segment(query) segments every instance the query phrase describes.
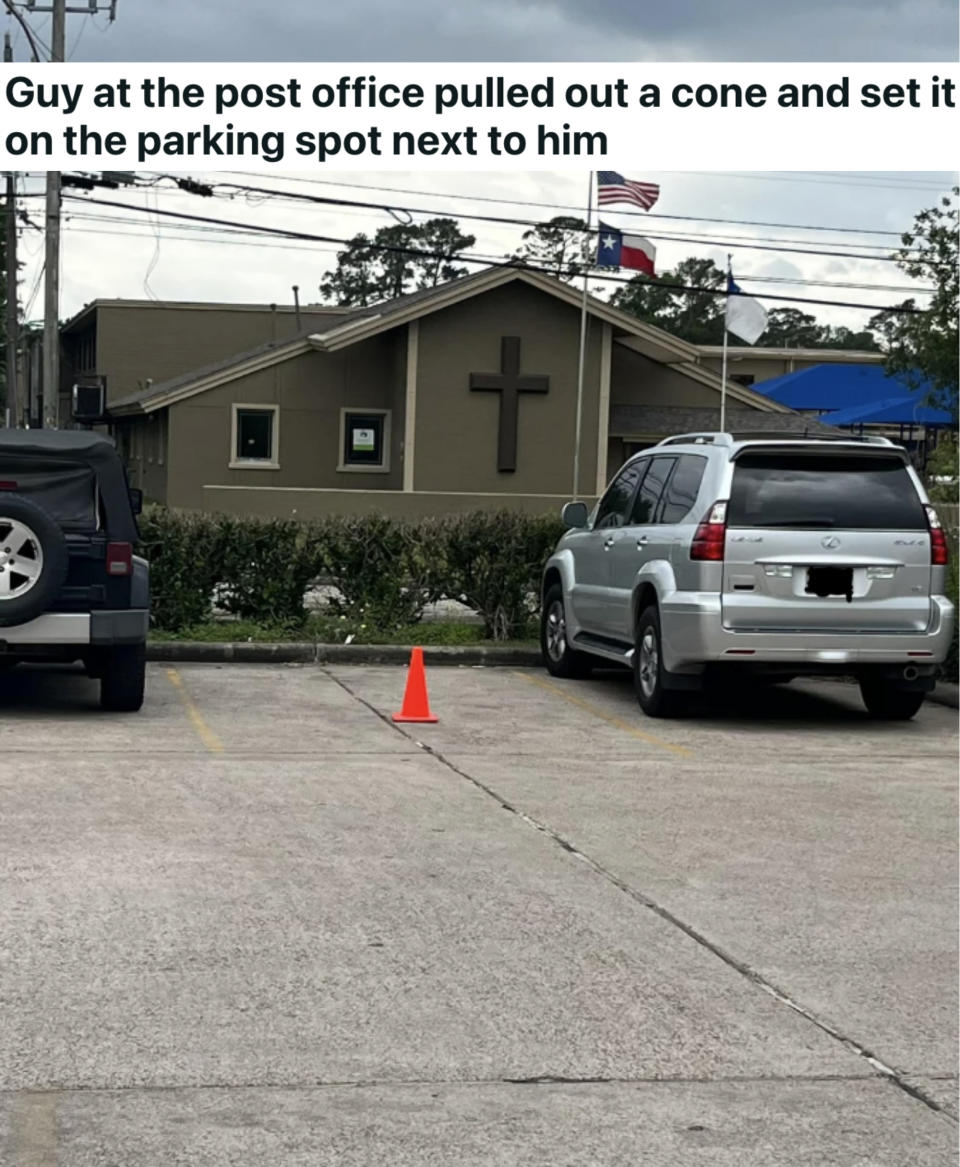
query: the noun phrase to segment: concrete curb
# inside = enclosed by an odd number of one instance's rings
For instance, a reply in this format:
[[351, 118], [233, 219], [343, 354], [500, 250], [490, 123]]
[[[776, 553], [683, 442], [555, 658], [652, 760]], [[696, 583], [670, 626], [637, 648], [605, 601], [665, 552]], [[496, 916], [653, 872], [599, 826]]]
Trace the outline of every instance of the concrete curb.
[[[277, 643], [168, 641], [147, 643], [147, 657], [149, 661], [179, 663], [273, 663], [406, 664], [410, 661], [410, 646], [319, 644], [304, 642]], [[540, 665], [542, 661], [540, 649], [509, 646], [423, 646], [424, 658], [427, 664], [469, 666], [478, 665], [523, 667]]]

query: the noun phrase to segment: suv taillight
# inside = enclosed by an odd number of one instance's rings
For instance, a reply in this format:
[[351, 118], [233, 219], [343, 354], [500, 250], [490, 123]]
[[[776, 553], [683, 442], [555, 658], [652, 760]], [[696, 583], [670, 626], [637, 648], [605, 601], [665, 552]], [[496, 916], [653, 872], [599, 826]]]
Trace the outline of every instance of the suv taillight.
[[112, 542], [107, 545], [106, 552], [106, 566], [107, 574], [111, 576], [124, 576], [132, 574], [132, 544], [125, 542]]
[[711, 508], [697, 528], [691, 545], [690, 556], [692, 560], [720, 561], [724, 559], [727, 505], [726, 501], [717, 501]]
[[931, 546], [931, 566], [946, 566], [949, 561], [949, 550], [944, 531], [934, 507], [927, 504], [925, 508], [930, 536]]

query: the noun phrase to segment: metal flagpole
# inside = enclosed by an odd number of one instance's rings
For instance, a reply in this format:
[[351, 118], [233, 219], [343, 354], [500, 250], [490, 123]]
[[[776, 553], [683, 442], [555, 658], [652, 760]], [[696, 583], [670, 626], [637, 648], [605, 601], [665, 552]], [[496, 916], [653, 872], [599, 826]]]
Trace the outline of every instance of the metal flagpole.
[[727, 286], [724, 304], [722, 361], [721, 378], [722, 382], [721, 391], [720, 431], [725, 433], [726, 419], [726, 399], [727, 377], [728, 349], [727, 310], [730, 294], [729, 289], [732, 278], [732, 253], [728, 253]]
[[[579, 477], [583, 395], [587, 325], [588, 278], [590, 267], [589, 260], [584, 269], [581, 310], [581, 320], [577, 388], [574, 461], [573, 466], [573, 499], [579, 499]], [[590, 244], [590, 222], [592, 213], [594, 172], [590, 171], [586, 222], [588, 247]]]

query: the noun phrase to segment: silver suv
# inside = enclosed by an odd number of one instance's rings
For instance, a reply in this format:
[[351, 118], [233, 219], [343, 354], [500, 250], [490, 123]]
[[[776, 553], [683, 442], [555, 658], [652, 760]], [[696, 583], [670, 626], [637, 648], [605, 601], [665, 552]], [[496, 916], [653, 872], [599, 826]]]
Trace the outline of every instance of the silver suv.
[[701, 433], [671, 437], [633, 457], [623, 466], [591, 513], [583, 502], [567, 503], [562, 514], [568, 529], [547, 564], [543, 578], [541, 638], [546, 668], [557, 677], [583, 676], [595, 665], [612, 661], [632, 668], [640, 705], [650, 717], [671, 716], [708, 677], [788, 679], [800, 674], [857, 676], [868, 712], [879, 718], [906, 719], [917, 713], [949, 649], [955, 612], [944, 594], [948, 543], [905, 450], [882, 438], [798, 439], [796, 435]]

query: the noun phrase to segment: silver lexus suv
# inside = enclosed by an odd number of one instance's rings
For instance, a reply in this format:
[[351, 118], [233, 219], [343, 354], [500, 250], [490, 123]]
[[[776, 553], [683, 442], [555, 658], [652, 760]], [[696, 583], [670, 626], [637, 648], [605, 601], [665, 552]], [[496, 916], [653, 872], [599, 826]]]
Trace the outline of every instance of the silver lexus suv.
[[788, 680], [799, 674], [857, 676], [867, 710], [877, 718], [906, 719], [917, 713], [949, 649], [955, 612], [944, 594], [948, 543], [905, 450], [882, 438], [800, 439], [795, 435], [702, 433], [671, 437], [628, 460], [591, 513], [584, 502], [567, 503], [562, 513], [567, 530], [545, 568], [542, 590], [541, 642], [548, 672], [559, 677], [585, 676], [592, 666], [614, 661], [632, 668], [640, 705], [650, 717], [672, 716], [708, 678]]

